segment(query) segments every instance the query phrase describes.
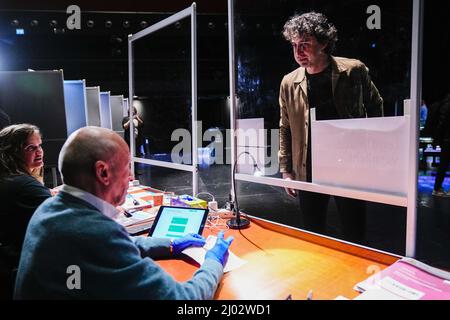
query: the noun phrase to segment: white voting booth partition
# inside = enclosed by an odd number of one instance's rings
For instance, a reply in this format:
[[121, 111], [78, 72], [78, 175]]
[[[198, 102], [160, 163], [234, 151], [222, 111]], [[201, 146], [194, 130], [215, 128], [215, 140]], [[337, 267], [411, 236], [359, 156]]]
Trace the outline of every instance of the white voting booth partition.
[[122, 126], [122, 120], [124, 116], [124, 106], [123, 108], [124, 100], [123, 95], [111, 95], [110, 98], [111, 119], [112, 123], [112, 130], [114, 131], [123, 137], [124, 131], [123, 127]]
[[[315, 118], [315, 109], [311, 109], [312, 169], [312, 182], [316, 184], [340, 187], [371, 192], [376, 192], [402, 196], [406, 196], [408, 192], [408, 165], [408, 158], [410, 127], [410, 120], [409, 111], [406, 116], [318, 121]], [[405, 103], [405, 111], [409, 109], [409, 103]]]
[[87, 103], [87, 122], [88, 126], [101, 126], [100, 113], [100, 89], [97, 85], [96, 87], [87, 87], [86, 89]]
[[128, 114], [129, 105], [128, 98], [124, 98], [123, 101], [123, 116], [127, 116]]
[[110, 93], [111, 92], [108, 91], [104, 92], [100, 92], [100, 119], [101, 127], [109, 129], [112, 129], [111, 107], [110, 102]]
[[64, 80], [64, 96], [66, 116], [67, 130], [67, 134], [68, 136], [72, 133], [78, 129], [87, 126], [87, 101], [85, 80]]
[[266, 137], [264, 129], [264, 118], [252, 118], [250, 119], [237, 119], [237, 130], [236, 134], [237, 138], [237, 156], [241, 155], [237, 160], [237, 172], [250, 175], [254, 174], [255, 169], [254, 165], [256, 164], [259, 172], [265, 175], [265, 167], [267, 150]]
[[[197, 127], [197, 33], [196, 10], [196, 5], [194, 2], [191, 6], [141, 31], [135, 34], [129, 36], [128, 41], [129, 86], [129, 106], [133, 106], [134, 88], [134, 71], [133, 46], [134, 42], [155, 32], [171, 25], [183, 19], [190, 17], [191, 27], [191, 100], [192, 136], [192, 163], [191, 165], [147, 159], [140, 158], [135, 156], [134, 122], [130, 121], [130, 149], [131, 157], [133, 164], [131, 167], [134, 176], [134, 163], [136, 162], [159, 167], [192, 172], [192, 183], [193, 195], [198, 194], [198, 151], [197, 130], [193, 129]], [[131, 117], [130, 107], [128, 108], [129, 116]]]

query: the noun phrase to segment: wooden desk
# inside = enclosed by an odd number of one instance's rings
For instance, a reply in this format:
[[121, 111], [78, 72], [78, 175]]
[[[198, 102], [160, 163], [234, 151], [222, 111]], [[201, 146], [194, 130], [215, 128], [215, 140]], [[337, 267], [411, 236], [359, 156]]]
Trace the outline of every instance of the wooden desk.
[[[250, 228], [239, 231], [231, 229], [225, 232], [225, 237], [233, 235], [235, 239], [230, 248], [236, 255], [246, 260], [247, 264], [240, 268], [225, 274], [215, 295], [215, 299], [226, 299], [233, 300], [252, 299], [270, 300], [285, 299], [290, 293], [293, 300], [304, 300], [309, 290], [313, 290], [313, 299], [334, 299], [340, 295], [350, 298], [356, 297], [359, 293], [352, 289], [354, 285], [365, 279], [371, 274], [368, 270], [380, 270], [397, 261], [399, 257], [389, 255], [309, 234], [305, 232], [252, 217]], [[199, 267], [187, 260], [166, 260], [157, 262], [178, 281], [187, 281]], [[204, 236], [211, 234], [210, 230], [205, 228]], [[242, 234], [254, 243], [249, 242]]]

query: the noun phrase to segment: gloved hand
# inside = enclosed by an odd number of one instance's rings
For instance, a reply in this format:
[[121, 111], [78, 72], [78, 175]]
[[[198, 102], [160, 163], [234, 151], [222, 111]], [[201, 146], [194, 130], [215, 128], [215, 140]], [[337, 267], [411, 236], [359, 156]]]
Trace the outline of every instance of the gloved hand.
[[195, 246], [196, 247], [202, 247], [206, 244], [206, 239], [200, 235], [196, 234], [190, 233], [181, 238], [177, 238], [172, 241], [172, 246], [173, 254], [177, 255], [178, 254], [179, 254], [185, 249], [189, 247]]
[[220, 262], [224, 267], [226, 263], [229, 255], [228, 249], [232, 242], [234, 238], [231, 236], [226, 239], [224, 239], [224, 231], [220, 231], [217, 237], [217, 240], [214, 247], [207, 251], [205, 258], [206, 259], [210, 258]]

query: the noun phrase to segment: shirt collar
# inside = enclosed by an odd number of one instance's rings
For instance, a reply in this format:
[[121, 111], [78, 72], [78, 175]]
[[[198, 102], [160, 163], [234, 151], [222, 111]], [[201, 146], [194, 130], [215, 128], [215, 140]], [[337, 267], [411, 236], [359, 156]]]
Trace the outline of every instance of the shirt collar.
[[111, 219], [115, 219], [119, 212], [115, 207], [105, 201], [90, 193], [75, 187], [65, 184], [62, 187], [61, 191], [69, 194], [86, 202], [87, 202], [93, 206], [103, 214]]
[[[337, 77], [338, 77], [340, 73], [344, 72], [350, 67], [341, 59], [337, 58], [333, 56], [330, 56], [331, 62], [330, 60], [330, 64], [332, 71], [332, 76]], [[295, 83], [299, 83], [304, 82], [302, 81], [306, 79], [306, 70], [304, 67], [300, 67], [299, 69], [298, 67], [298, 71], [294, 78], [293, 82]]]

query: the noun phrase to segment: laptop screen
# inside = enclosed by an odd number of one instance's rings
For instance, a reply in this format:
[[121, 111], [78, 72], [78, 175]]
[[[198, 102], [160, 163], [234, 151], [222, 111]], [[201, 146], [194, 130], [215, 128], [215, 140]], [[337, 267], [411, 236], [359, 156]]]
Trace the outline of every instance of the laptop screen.
[[161, 206], [150, 231], [148, 235], [157, 238], [168, 238], [173, 239], [182, 237], [189, 233], [194, 233], [201, 234], [203, 230], [208, 213], [208, 209], [195, 208], [181, 207]]

